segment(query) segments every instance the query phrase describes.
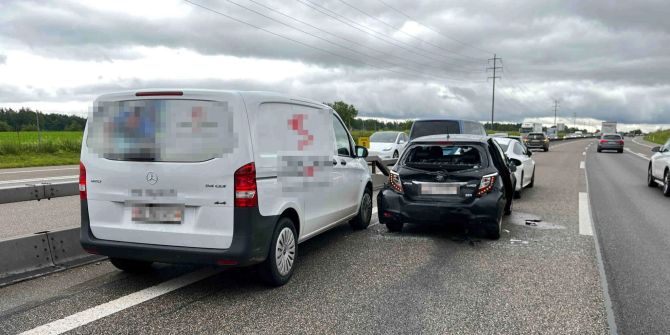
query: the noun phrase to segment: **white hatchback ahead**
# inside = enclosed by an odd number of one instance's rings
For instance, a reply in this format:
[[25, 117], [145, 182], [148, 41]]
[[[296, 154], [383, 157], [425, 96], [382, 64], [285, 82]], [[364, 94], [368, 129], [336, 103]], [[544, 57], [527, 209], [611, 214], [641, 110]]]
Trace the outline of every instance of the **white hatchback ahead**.
[[298, 244], [342, 222], [348, 221], [356, 230], [369, 226], [372, 208], [372, 185], [364, 148], [355, 146], [352, 137], [337, 114], [324, 104], [274, 93], [200, 90], [153, 90], [103, 95], [96, 100], [85, 130], [80, 163], [80, 192], [82, 217], [81, 244], [89, 252], [109, 256], [112, 263], [122, 270], [137, 271], [148, 269], [152, 262], [211, 264], [225, 266], [242, 266], [259, 264], [262, 275], [271, 285], [282, 285], [291, 278], [298, 253]]

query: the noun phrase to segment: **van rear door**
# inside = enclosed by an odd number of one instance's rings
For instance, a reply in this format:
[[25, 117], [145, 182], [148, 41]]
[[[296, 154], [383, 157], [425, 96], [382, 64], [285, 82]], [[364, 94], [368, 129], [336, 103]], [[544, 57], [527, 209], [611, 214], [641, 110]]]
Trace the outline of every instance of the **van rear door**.
[[81, 159], [86, 171], [88, 209], [92, 234], [97, 238], [107, 240], [174, 246], [226, 249], [232, 244], [234, 211], [234, 173], [240, 167], [253, 161], [246, 110], [240, 97], [235, 93], [184, 93], [180, 96], [137, 96], [133, 94], [102, 96], [95, 104], [87, 126]]

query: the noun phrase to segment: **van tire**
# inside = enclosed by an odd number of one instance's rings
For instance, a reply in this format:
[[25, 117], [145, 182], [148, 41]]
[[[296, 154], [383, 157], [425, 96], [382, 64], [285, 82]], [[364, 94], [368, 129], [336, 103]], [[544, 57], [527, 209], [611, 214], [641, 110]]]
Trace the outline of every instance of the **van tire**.
[[118, 258], [109, 258], [110, 262], [118, 269], [126, 272], [135, 273], [140, 273], [149, 271], [153, 262], [149, 261], [143, 261], [126, 259]]
[[[298, 252], [298, 240], [294, 222], [288, 217], [281, 217], [278, 222], [273, 233], [267, 259], [258, 265], [259, 269], [260, 275], [264, 282], [270, 286], [277, 287], [286, 284], [292, 276], [295, 268]], [[288, 245], [288, 249], [283, 249], [288, 251], [285, 255], [290, 259], [291, 244], [292, 246], [293, 256], [287, 273], [282, 274], [279, 268], [279, 261], [277, 258], [278, 249], [282, 249], [281, 244]], [[280, 238], [282, 242], [280, 244]]]
[[351, 220], [349, 222], [350, 226], [355, 230], [361, 230], [366, 229], [369, 225], [371, 220], [372, 212], [372, 196], [370, 190], [366, 189], [363, 194], [359, 208], [358, 214]]

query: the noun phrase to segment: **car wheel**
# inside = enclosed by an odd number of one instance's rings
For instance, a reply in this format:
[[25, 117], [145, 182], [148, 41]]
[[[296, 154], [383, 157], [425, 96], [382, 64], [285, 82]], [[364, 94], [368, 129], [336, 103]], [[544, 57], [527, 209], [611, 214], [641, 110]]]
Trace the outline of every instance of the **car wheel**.
[[117, 268], [123, 271], [134, 273], [140, 273], [149, 271], [151, 269], [152, 261], [143, 261], [126, 259], [118, 258], [110, 258], [110, 262]]
[[397, 159], [399, 156], [398, 150], [397, 152], [396, 150], [393, 154], [392, 158], [395, 159]]
[[405, 225], [401, 222], [387, 222], [386, 225], [388, 231], [393, 232], [398, 232], [402, 231], [403, 225]]
[[358, 230], [366, 229], [369, 225], [371, 220], [372, 210], [372, 199], [371, 192], [366, 189], [362, 197], [358, 214], [349, 222], [350, 225], [353, 229]]
[[625, 151], [623, 149], [619, 149], [618, 152], [618, 153], [622, 153]]
[[532, 188], [534, 187], [535, 171], [535, 167], [532, 174], [531, 180], [527, 187], [528, 188]]
[[544, 149], [544, 152], [548, 152], [549, 150], [548, 146], [547, 148], [546, 146]]
[[664, 182], [663, 193], [666, 197], [670, 197], [670, 171], [666, 170], [664, 176]]
[[647, 185], [650, 187], [657, 187], [657, 184], [652, 174], [652, 167], [650, 163], [648, 170]]
[[520, 185], [519, 190], [514, 192], [514, 198], [516, 199], [520, 199], [522, 195], [523, 187], [523, 185], [524, 175], [522, 171], [520, 182]]
[[602, 152], [602, 150], [603, 149], [599, 148], [598, 147], [597, 152], [601, 153], [599, 152]]
[[280, 286], [286, 284], [293, 274], [297, 257], [298, 250], [296, 229], [292, 220], [287, 217], [282, 217], [279, 221], [276, 227], [271, 240], [270, 250], [267, 259], [259, 265], [262, 279], [270, 286]]
[[501, 237], [502, 229], [502, 217], [500, 217], [497, 223], [492, 225], [491, 224], [488, 228], [486, 233], [486, 237], [492, 240], [497, 240]]

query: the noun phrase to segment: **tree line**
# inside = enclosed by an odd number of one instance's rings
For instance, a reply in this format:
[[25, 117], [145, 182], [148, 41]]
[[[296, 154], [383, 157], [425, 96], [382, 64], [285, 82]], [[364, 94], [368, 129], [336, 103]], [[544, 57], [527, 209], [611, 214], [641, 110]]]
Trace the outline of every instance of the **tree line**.
[[39, 117], [39, 126], [40, 130], [49, 131], [83, 131], [87, 119], [78, 116], [61, 114], [47, 114], [27, 108], [23, 108], [16, 110], [9, 108], [0, 108], [0, 131], [36, 131]]

